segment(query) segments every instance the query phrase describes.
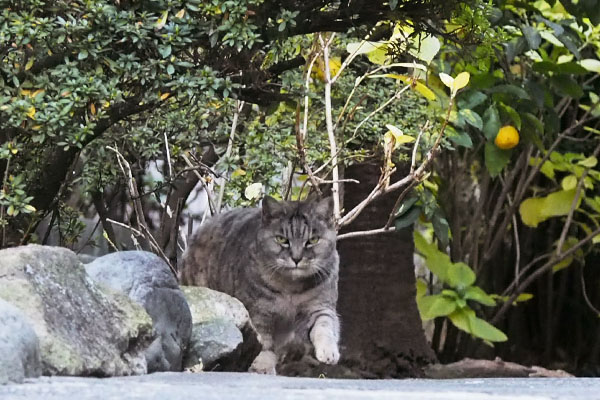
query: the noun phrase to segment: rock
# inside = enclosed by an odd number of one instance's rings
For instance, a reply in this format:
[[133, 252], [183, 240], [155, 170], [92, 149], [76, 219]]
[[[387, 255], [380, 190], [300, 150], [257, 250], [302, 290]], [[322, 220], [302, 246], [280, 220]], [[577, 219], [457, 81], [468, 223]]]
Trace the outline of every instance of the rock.
[[241, 354], [243, 343], [243, 336], [241, 332], [231, 320], [218, 319], [213, 321], [204, 323], [194, 324], [190, 344], [184, 363], [184, 368], [192, 368], [201, 362], [203, 369], [210, 371], [215, 370], [235, 370], [237, 362]]
[[[180, 286], [190, 306], [193, 324], [193, 332], [190, 344], [190, 351], [183, 362], [188, 369], [201, 357], [205, 370], [246, 371], [261, 349], [257, 333], [252, 324], [247, 310], [240, 301], [226, 294], [203, 287]], [[240, 332], [243, 339], [241, 345], [235, 346], [236, 336], [233, 330], [234, 325]], [[219, 356], [217, 349], [221, 352]]]
[[143, 306], [152, 319], [154, 329], [158, 336], [155, 341], [146, 351], [146, 359], [148, 366], [148, 372], [167, 371], [181, 371], [183, 355], [190, 339], [192, 328], [192, 319], [187, 302], [179, 287], [176, 279], [167, 264], [159, 257], [153, 253], [141, 251], [124, 251], [109, 254], [96, 259], [85, 266], [87, 272], [93, 279], [127, 295], [131, 299]]
[[141, 374], [147, 371], [144, 351], [152, 340], [152, 327], [150, 318], [142, 308], [121, 294], [100, 287], [90, 278], [74, 253], [68, 249], [35, 245], [0, 250], [0, 298], [20, 308], [30, 321], [39, 339], [43, 375], [107, 376]]
[[10, 304], [0, 299], [0, 384], [4, 384], [10, 382], [22, 382], [24, 378], [39, 377], [41, 373], [41, 369], [40, 350], [38, 338], [26, 316], [17, 308]]

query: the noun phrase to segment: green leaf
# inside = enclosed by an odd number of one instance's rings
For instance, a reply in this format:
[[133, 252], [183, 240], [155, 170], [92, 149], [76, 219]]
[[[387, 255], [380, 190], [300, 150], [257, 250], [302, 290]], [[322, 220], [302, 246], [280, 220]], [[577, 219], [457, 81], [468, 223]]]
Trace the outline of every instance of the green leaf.
[[351, 54], [355, 54], [358, 55], [363, 54], [367, 54], [378, 50], [382, 48], [387, 49], [387, 43], [383, 42], [362, 41], [358, 42], [349, 43], [346, 47], [346, 51]]
[[452, 299], [442, 295], [426, 295], [417, 299], [417, 304], [421, 318], [424, 320], [429, 320], [437, 317], [449, 315], [456, 310], [457, 306], [456, 302]]
[[537, 227], [539, 223], [543, 222], [548, 219], [554, 217], [567, 215], [571, 208], [572, 203], [575, 197], [575, 189], [566, 191], [563, 190], [552, 193], [544, 197], [532, 197], [525, 200], [520, 204], [519, 211], [523, 223], [531, 227]]
[[447, 297], [454, 299], [458, 299], [459, 297], [458, 293], [456, 291], [448, 289], [443, 289], [441, 292], [441, 294]]
[[452, 127], [449, 124], [446, 128], [446, 135], [454, 144], [458, 146], [462, 146], [468, 148], [472, 148], [473, 144], [472, 140], [468, 133], [462, 130], [456, 130]]
[[495, 306], [496, 302], [493, 298], [480, 288], [477, 286], [470, 286], [465, 289], [464, 298], [469, 300], [473, 300], [487, 306]]
[[534, 297], [534, 295], [530, 293], [522, 293], [518, 295], [519, 296], [515, 299], [515, 303], [528, 301]]
[[535, 144], [542, 152], [544, 148], [542, 140], [541, 139], [544, 129], [543, 123], [534, 115], [530, 113], [523, 113], [522, 115], [523, 117], [521, 130], [521, 134], [524, 139]]
[[452, 88], [454, 82], [454, 78], [453, 78], [449, 75], [445, 73], [441, 73], [440, 72], [439, 77], [443, 84], [449, 88]]
[[496, 86], [489, 90], [490, 93], [504, 93], [509, 94], [516, 97], [520, 99], [529, 100], [531, 96], [523, 89], [515, 85], [509, 84], [502, 84]]
[[458, 262], [451, 265], [448, 271], [447, 277], [448, 279], [448, 283], [451, 287], [458, 288], [464, 288], [472, 285], [475, 281], [476, 277], [474, 272], [469, 266], [462, 262]]
[[425, 258], [426, 265], [433, 274], [437, 276], [440, 281], [447, 282], [447, 274], [449, 269], [452, 264], [448, 255], [440, 251], [434, 244], [427, 242], [425, 238], [420, 233], [415, 230], [413, 234], [415, 246], [416, 250]]
[[561, 186], [564, 191], [575, 189], [577, 185], [577, 177], [574, 175], [569, 175], [565, 177], [564, 177], [561, 183]]
[[584, 93], [580, 85], [572, 78], [566, 75], [563, 74], [559, 75], [551, 76], [550, 81], [560, 94], [571, 97], [577, 99], [582, 97]]
[[172, 51], [172, 49], [171, 45], [167, 45], [165, 46], [159, 46], [158, 49], [159, 52], [162, 57], [162, 58], [166, 58], [170, 56]]
[[483, 130], [483, 122], [480, 116], [475, 112], [469, 109], [463, 109], [459, 111], [459, 116], [465, 119], [466, 122], [470, 125], [474, 127], [479, 130]]
[[599, 73], [600, 75], [600, 60], [594, 59], [584, 59], [580, 61], [580, 65], [585, 69], [591, 72]]
[[81, 50], [78, 54], [78, 60], [83, 60], [87, 58], [88, 56], [88, 51], [86, 50]]
[[174, 66], [171, 64], [170, 63], [167, 67], [167, 72], [169, 75], [173, 75], [175, 71]]
[[420, 278], [416, 280], [416, 298], [418, 299], [421, 297], [425, 296], [427, 292], [427, 283]]
[[488, 96], [483, 93], [479, 91], [470, 90], [461, 94], [458, 103], [459, 108], [464, 109], [473, 109], [487, 100]]
[[442, 216], [440, 212], [436, 212], [433, 216], [432, 223], [434, 230], [435, 235], [438, 239], [443, 247], [445, 247], [448, 245], [449, 237], [449, 225], [446, 219]]
[[539, 48], [542, 39], [539, 32], [534, 27], [527, 25], [521, 24], [521, 30], [528, 44], [529, 48], [534, 50]]
[[495, 177], [500, 174], [503, 169], [509, 162], [512, 154], [511, 150], [504, 150], [500, 149], [491, 142], [486, 142], [484, 151], [485, 155], [485, 164], [488, 171], [491, 177]]
[[506, 341], [507, 337], [504, 333], [485, 321], [476, 317], [475, 312], [467, 307], [463, 309], [459, 309], [455, 311], [448, 316], [453, 324], [460, 329], [471, 334], [476, 337], [493, 342], [499, 342]]
[[484, 125], [483, 126], [483, 132], [485, 136], [488, 140], [494, 140], [501, 126], [499, 114], [497, 108], [492, 104], [485, 112], [483, 116]]
[[594, 156], [590, 156], [592, 157], [587, 157], [587, 158], [583, 160], [578, 162], [578, 165], [581, 165], [588, 168], [594, 168], [598, 163], [598, 161], [596, 157]]
[[415, 38], [415, 45], [410, 47], [409, 53], [415, 57], [420, 60], [422, 60], [428, 64], [429, 64], [438, 53], [440, 49], [441, 45], [439, 40], [436, 36], [428, 35], [423, 38], [419, 40], [419, 38]]
[[507, 336], [500, 330], [495, 327], [484, 320], [479, 318], [473, 315], [470, 319], [470, 324], [472, 331], [471, 333], [475, 336], [485, 340], [488, 340], [492, 342], [504, 342], [508, 340]]
[[403, 201], [398, 208], [394, 214], [394, 216], [398, 217], [404, 214], [409, 210], [411, 209], [414, 204], [418, 201], [418, 197], [416, 196], [412, 196]]
[[394, 219], [394, 223], [395, 229], [398, 230], [402, 229], [411, 225], [418, 219], [421, 213], [421, 207], [412, 207], [410, 211]]
[[540, 172], [550, 179], [554, 180], [555, 176], [554, 168], [554, 164], [548, 161], [545, 161], [540, 170]]
[[470, 77], [470, 73], [465, 71], [458, 74], [454, 79], [452, 86], [452, 91], [456, 93], [459, 90], [463, 88], [468, 84]]
[[513, 108], [501, 102], [500, 106], [502, 111], [503, 112], [508, 115], [513, 122], [518, 131], [521, 129], [521, 119], [519, 113]]

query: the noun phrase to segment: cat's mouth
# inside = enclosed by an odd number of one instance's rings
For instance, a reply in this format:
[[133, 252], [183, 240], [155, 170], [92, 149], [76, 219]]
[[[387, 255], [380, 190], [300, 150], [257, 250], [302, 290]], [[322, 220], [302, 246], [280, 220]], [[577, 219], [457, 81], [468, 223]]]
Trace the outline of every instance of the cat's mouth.
[[287, 264], [283, 270], [288, 274], [294, 277], [305, 277], [311, 275], [315, 273], [314, 269], [309, 263], [301, 262], [297, 264], [293, 263]]

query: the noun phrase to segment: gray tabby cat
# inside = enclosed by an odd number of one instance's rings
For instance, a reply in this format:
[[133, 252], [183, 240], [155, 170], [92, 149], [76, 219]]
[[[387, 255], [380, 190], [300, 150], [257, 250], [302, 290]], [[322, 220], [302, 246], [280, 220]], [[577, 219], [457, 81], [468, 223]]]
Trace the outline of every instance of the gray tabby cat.
[[261, 209], [235, 209], [217, 216], [206, 222], [193, 237], [184, 257], [181, 279], [184, 284], [204, 286], [227, 293], [239, 299], [245, 305], [260, 336], [263, 348], [252, 364], [250, 371], [274, 374], [278, 360], [285, 355], [286, 347], [295, 342], [311, 343], [318, 361], [335, 365], [339, 359], [339, 321], [336, 311], [339, 258], [336, 249], [336, 235], [333, 224], [331, 199], [290, 202], [279, 202], [270, 197], [265, 197]]

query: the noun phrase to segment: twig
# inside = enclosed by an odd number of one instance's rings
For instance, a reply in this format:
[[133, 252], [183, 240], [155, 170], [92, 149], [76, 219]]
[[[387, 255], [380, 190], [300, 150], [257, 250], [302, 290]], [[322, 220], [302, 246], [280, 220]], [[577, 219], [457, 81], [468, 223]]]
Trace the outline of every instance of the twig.
[[353, 136], [357, 134], [358, 130], [373, 116], [381, 111], [393, 102], [398, 99], [399, 99], [402, 94], [409, 89], [410, 89], [410, 85], [407, 85], [398, 91], [390, 98], [383, 104], [366, 116], [356, 127], [353, 133]]
[[304, 141], [306, 138], [308, 126], [308, 118], [309, 98], [308, 94], [310, 90], [310, 80], [312, 71], [314, 64], [320, 55], [321, 55], [322, 49], [319, 49], [316, 55], [312, 59], [309, 64], [306, 75], [305, 82], [305, 95], [303, 100], [304, 102], [303, 127], [301, 133]]
[[538, 277], [552, 269], [552, 267], [561, 261], [570, 256], [586, 244], [594, 239], [594, 237], [600, 234], [600, 228], [598, 228], [563, 253], [561, 253], [548, 261], [529, 276], [519, 285], [516, 288], [514, 292], [495, 315], [492, 320], [492, 324], [497, 324], [508, 310], [511, 305], [522, 292], [532, 283], [538, 279]]
[[417, 150], [423, 133], [429, 129], [429, 125], [430, 121], [428, 119], [425, 124], [419, 132], [417, 138], [413, 147], [413, 150], [411, 160], [411, 165], [410, 172], [413, 173], [415, 169], [416, 161]]
[[181, 155], [185, 162], [194, 172], [194, 173], [198, 178], [204, 190], [207, 195], [207, 199], [211, 215], [214, 215], [216, 212], [216, 207], [214, 203], [213, 199], [207, 184], [206, 183], [203, 178], [185, 154]]
[[[581, 192], [583, 188], [585, 179], [589, 172], [590, 168], [588, 166], [583, 172], [581, 176], [577, 185], [576, 190], [575, 196], [573, 200], [565, 223], [562, 230], [557, 247], [556, 254], [559, 254], [563, 246], [567, 236], [567, 234], [573, 219], [573, 215], [578, 203], [581, 196]], [[592, 157], [596, 157], [600, 151], [600, 141], [592, 153]]]
[[[453, 98], [451, 97], [445, 119], [443, 123], [438, 136], [432, 147], [429, 151], [425, 159], [417, 169], [402, 179], [388, 186], [383, 186], [382, 184], [389, 176], [382, 176], [379, 182], [366, 199], [361, 202], [346, 214], [338, 223], [338, 227], [341, 227], [350, 223], [361, 213], [368, 204], [380, 195], [396, 190], [410, 183], [414, 180], [422, 179], [427, 168], [434, 158], [448, 123], [451, 110], [453, 106]], [[391, 175], [396, 170], [394, 169], [389, 171], [389, 175]]]
[[341, 240], [356, 237], [360, 237], [367, 236], [376, 235], [384, 233], [388, 233], [395, 232], [395, 228], [393, 227], [387, 228], [382, 228], [363, 231], [356, 231], [342, 234], [337, 236], [337, 241]]
[[[2, 223], [2, 242], [0, 248], [4, 248], [6, 245], [6, 229], [7, 221], [4, 220], [5, 206], [0, 204], [0, 223]], [[10, 161], [11, 159], [9, 155], [5, 169], [4, 174], [2, 186], [2, 190], [5, 194], [8, 189], [7, 185], [8, 179], [8, 173], [10, 165]], [[48, 227], [51, 229], [51, 226]]]
[[162, 250], [158, 244], [148, 230], [147, 226], [141, 226], [142, 231], [134, 228], [129, 225], [107, 218], [107, 221], [113, 224], [120, 226], [129, 230], [134, 234], [139, 237], [149, 239], [149, 243], [162, 258], [166, 262], [173, 274], [177, 277], [177, 272], [166, 255]]
[[169, 145], [167, 136], [166, 131], [163, 132], [164, 134], [165, 148], [166, 152], [167, 160], [169, 172], [169, 178], [173, 177], [172, 176], [172, 166], [170, 154]]
[[[139, 230], [144, 226], [146, 226], [146, 222], [141, 201], [137, 187], [136, 181], [132, 174], [130, 166], [128, 162], [121, 153], [120, 153], [115, 144], [115, 148], [108, 146], [106, 148], [114, 152], [115, 152], [119, 166], [125, 177], [126, 178], [130, 196], [131, 197], [136, 215], [136, 219]], [[149, 238], [144, 238], [147, 240]]]
[[[306, 135], [303, 135], [299, 127], [299, 111], [297, 108], [296, 127], [296, 141], [298, 154], [303, 168], [306, 172], [311, 183], [314, 188], [320, 197], [322, 194], [319, 188], [319, 184], [316, 179], [315, 173], [311, 169], [306, 160], [306, 152], [304, 142]], [[306, 115], [307, 110], [304, 114]]]
[[[239, 115], [243, 108], [245, 103], [244, 101], [237, 100], [236, 105], [236, 110], [234, 114], [227, 148], [224, 156], [227, 160], [230, 156], [232, 151], [234, 139], [238, 121]], [[216, 212], [220, 214], [225, 187], [225, 180], [222, 178], [216, 205]]]
[[586, 288], [585, 279], [583, 271], [586, 264], [582, 264], [580, 268], [580, 276], [582, 291], [583, 296], [585, 301], [588, 306], [596, 315], [596, 316], [600, 316], [600, 312], [592, 303], [588, 296]]

